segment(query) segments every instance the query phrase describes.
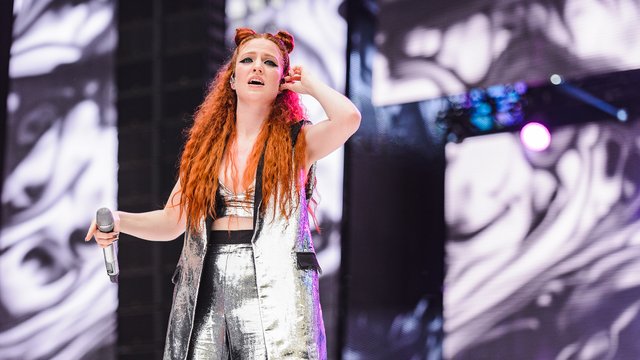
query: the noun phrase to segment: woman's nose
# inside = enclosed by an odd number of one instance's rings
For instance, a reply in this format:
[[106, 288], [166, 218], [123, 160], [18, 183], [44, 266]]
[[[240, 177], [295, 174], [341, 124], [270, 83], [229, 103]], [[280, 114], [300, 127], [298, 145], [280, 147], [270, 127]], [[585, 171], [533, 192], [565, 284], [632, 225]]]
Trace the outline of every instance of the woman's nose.
[[256, 63], [253, 68], [252, 70], [254, 73], [258, 73], [256, 72], [262, 73], [263, 71], [262, 66], [260, 64]]

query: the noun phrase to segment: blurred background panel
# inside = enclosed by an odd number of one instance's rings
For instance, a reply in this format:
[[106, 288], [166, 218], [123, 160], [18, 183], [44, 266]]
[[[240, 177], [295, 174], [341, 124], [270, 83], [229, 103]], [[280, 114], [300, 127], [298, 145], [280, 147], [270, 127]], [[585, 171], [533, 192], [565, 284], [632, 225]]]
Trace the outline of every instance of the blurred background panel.
[[0, 243], [0, 359], [112, 359], [116, 357], [116, 317], [118, 286], [109, 282], [100, 248], [84, 242], [87, 227], [99, 206], [116, 207], [118, 141], [116, 127], [114, 58], [117, 41], [115, 18], [115, 2], [99, 0], [83, 1], [41, 0], [13, 2], [12, 35], [8, 72], [7, 115], [4, 130], [2, 208]]
[[637, 163], [640, 153], [636, 139], [640, 131], [637, 121], [625, 124], [603, 120], [602, 122], [563, 126], [552, 131], [550, 147], [543, 152], [532, 151], [523, 144], [517, 134], [507, 133], [467, 139], [462, 144], [447, 144], [446, 203], [448, 231], [447, 254], [448, 267], [445, 296], [445, 354], [447, 358], [464, 359], [518, 358], [523, 359], [564, 359], [575, 358], [598, 359], [635, 359], [640, 352], [635, 336], [640, 325], [638, 320], [640, 285], [636, 275], [640, 268], [638, 234], [638, 212], [639, 200]]
[[521, 81], [536, 83], [547, 80], [551, 74], [557, 73], [572, 78], [601, 73], [634, 69], [640, 67], [640, 3], [635, 0], [510, 0], [500, 1], [478, 0], [453, 1], [390, 0], [379, 2], [379, 23], [375, 39], [378, 50], [373, 60], [373, 100], [376, 105], [396, 104], [427, 99], [464, 92], [473, 87], [486, 87], [491, 85]]
[[[444, 288], [444, 358], [461, 359], [517, 358], [522, 359], [621, 359], [638, 357], [639, 349], [631, 334], [637, 331], [638, 282], [633, 280], [640, 264], [635, 260], [637, 219], [638, 104], [636, 90], [640, 81], [640, 63], [626, 55], [638, 51], [640, 40], [636, 28], [640, 13], [639, 1], [594, 1], [578, 2], [568, 1], [512, 1], [470, 10], [452, 24], [440, 24], [444, 38], [466, 27], [497, 40], [505, 31], [482, 33], [480, 24], [495, 18], [521, 21], [507, 30], [522, 29], [523, 41], [505, 43], [504, 51], [495, 53], [482, 71], [482, 51], [475, 45], [478, 56], [466, 69], [479, 75], [474, 82], [465, 80], [459, 67], [449, 67], [448, 74], [458, 74], [459, 84], [449, 88], [442, 86], [434, 94], [453, 94], [440, 99], [442, 107], [435, 121], [446, 127], [449, 142], [446, 146], [445, 209], [447, 228], [446, 256], [447, 272]], [[533, 123], [544, 131], [545, 145], [538, 147], [528, 130]]]

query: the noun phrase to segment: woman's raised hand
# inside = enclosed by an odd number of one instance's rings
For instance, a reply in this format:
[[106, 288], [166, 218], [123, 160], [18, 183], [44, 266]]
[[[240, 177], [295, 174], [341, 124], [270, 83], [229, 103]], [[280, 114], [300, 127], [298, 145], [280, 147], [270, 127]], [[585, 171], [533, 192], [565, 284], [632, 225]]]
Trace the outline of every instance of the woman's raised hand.
[[120, 219], [117, 212], [111, 211], [114, 219], [114, 228], [112, 232], [106, 233], [102, 232], [98, 229], [96, 221], [95, 216], [94, 217], [86, 235], [85, 241], [89, 241], [93, 237], [95, 237], [97, 243], [101, 248], [105, 248], [110, 245], [115, 241], [119, 240], [120, 226]]
[[312, 87], [320, 82], [317, 78], [307, 71], [301, 66], [297, 65], [290, 68], [289, 72], [284, 78], [285, 82], [280, 85], [280, 90], [290, 90], [300, 94], [312, 94]]

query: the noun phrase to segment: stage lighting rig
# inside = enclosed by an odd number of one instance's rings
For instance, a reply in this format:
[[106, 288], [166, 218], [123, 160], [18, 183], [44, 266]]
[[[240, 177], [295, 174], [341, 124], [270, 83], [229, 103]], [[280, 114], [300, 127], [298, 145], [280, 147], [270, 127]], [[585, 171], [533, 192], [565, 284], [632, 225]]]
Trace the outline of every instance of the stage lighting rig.
[[445, 109], [439, 113], [437, 121], [447, 130], [447, 141], [460, 142], [467, 137], [499, 132], [517, 130], [524, 124], [524, 114], [525, 96], [527, 89], [526, 83], [521, 82], [512, 84], [496, 85], [486, 88], [475, 88], [466, 93], [447, 97]]
[[562, 76], [556, 73], [550, 76], [547, 83], [530, 86], [520, 82], [475, 89], [463, 94], [449, 96], [445, 98], [443, 109], [439, 112], [436, 122], [444, 128], [447, 135], [447, 141], [460, 142], [468, 137], [501, 132], [518, 131], [529, 122], [537, 121], [550, 129], [558, 126], [614, 119], [621, 122], [627, 122], [640, 112], [640, 104], [637, 100], [637, 89], [640, 85], [640, 69], [595, 75], [569, 82]]
[[626, 109], [617, 107], [603, 100], [576, 86], [569, 84], [560, 74], [554, 74], [550, 76], [550, 81], [552, 85], [557, 86], [557, 88], [565, 94], [574, 98], [586, 104], [598, 109], [622, 122], [626, 122], [628, 119], [628, 113]]

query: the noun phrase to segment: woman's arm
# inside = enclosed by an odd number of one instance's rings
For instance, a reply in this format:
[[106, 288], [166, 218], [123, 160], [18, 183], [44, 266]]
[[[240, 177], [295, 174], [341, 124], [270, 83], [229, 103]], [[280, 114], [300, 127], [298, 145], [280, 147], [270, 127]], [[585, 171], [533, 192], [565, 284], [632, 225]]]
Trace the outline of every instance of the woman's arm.
[[180, 181], [178, 180], [172, 191], [168, 201], [164, 208], [159, 210], [141, 213], [130, 213], [119, 211], [114, 212], [114, 231], [110, 233], [103, 233], [98, 230], [94, 218], [84, 241], [88, 241], [95, 236], [97, 243], [102, 247], [106, 247], [119, 238], [119, 233], [122, 232], [143, 239], [153, 241], [166, 241], [173, 240], [185, 231], [186, 225], [186, 216], [185, 211], [180, 212]]
[[285, 77], [285, 82], [280, 89], [288, 89], [303, 94], [308, 94], [314, 97], [320, 104], [329, 118], [312, 126], [305, 127], [305, 139], [307, 144], [306, 157], [306, 163], [310, 164], [326, 156], [343, 145], [352, 134], [359, 128], [361, 119], [360, 113], [353, 103], [346, 97], [305, 71], [301, 66], [295, 66], [290, 70], [289, 75]]

